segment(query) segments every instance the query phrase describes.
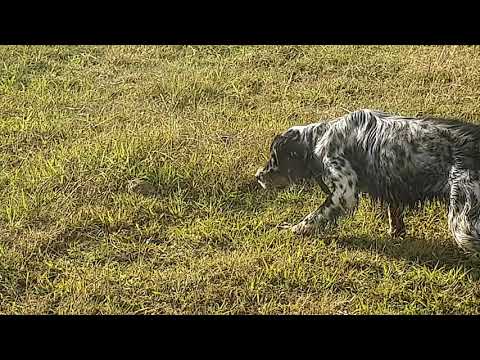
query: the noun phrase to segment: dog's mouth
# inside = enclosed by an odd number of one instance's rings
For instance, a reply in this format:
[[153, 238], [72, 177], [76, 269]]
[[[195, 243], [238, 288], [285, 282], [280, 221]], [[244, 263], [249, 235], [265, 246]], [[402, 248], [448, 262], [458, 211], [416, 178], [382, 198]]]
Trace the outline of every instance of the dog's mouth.
[[283, 188], [289, 185], [290, 185], [291, 181], [290, 179], [280, 175], [273, 175], [269, 173], [265, 173], [263, 169], [259, 169], [256, 174], [255, 176], [258, 183], [263, 189], [278, 188]]
[[261, 168], [259, 169], [258, 169], [255, 175], [255, 177], [257, 181], [261, 186], [263, 189], [267, 189], [267, 187], [266, 183], [263, 178], [263, 169]]
[[267, 187], [265, 183], [258, 179], [257, 180], [257, 181], [263, 189], [267, 189]]
[[264, 190], [267, 190], [268, 189], [267, 184], [260, 180], [257, 180], [257, 181]]

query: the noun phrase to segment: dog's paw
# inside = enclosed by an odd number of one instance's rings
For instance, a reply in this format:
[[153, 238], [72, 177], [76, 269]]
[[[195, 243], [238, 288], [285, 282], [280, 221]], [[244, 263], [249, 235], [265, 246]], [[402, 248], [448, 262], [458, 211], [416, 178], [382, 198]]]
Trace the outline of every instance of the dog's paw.
[[283, 222], [281, 223], [277, 225], [276, 224], [276, 228], [283, 229], [289, 229], [293, 226], [292, 225], [286, 222]]
[[303, 221], [299, 223], [298, 224], [291, 227], [291, 231], [296, 235], [301, 235], [303, 236], [310, 235], [315, 232], [316, 227], [315, 225]]

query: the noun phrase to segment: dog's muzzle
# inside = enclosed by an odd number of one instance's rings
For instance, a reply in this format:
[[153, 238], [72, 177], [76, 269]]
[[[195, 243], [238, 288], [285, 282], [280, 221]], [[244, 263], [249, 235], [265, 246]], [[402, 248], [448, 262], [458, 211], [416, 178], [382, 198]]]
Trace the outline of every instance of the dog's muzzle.
[[257, 180], [257, 181], [262, 187], [262, 188], [266, 189], [267, 187], [265, 181], [263, 179], [263, 168], [259, 168], [256, 173], [255, 176]]

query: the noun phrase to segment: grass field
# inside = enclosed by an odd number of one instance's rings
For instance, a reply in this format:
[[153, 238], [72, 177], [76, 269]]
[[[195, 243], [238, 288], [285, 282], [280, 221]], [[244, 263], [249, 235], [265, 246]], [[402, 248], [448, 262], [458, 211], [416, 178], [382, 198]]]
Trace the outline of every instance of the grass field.
[[459, 252], [447, 228], [445, 207], [434, 203], [407, 215], [408, 236], [402, 241], [389, 239], [387, 222], [375, 206], [364, 198], [355, 217], [345, 219], [335, 228], [302, 240], [275, 226], [281, 222], [298, 222], [325, 199], [320, 189], [297, 186], [277, 192], [264, 191], [254, 182], [253, 173], [266, 162], [272, 137], [290, 126], [326, 120], [363, 107], [408, 115], [431, 114], [480, 121], [480, 47], [446, 46], [429, 47], [393, 46], [1, 46], [0, 51], [0, 314], [480, 314], [480, 262]]

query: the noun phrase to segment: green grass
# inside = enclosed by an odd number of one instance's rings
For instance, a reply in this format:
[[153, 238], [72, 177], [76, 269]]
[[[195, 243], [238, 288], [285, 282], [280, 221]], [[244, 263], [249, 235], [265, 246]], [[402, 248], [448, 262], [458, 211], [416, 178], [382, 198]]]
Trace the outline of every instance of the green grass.
[[[360, 108], [373, 108], [407, 115], [430, 114], [480, 121], [480, 47], [456, 46], [428, 47], [398, 46], [0, 46], [0, 314], [480, 314], [480, 263], [458, 251], [447, 228], [445, 206], [434, 203], [406, 217], [409, 235], [401, 242], [387, 236], [387, 223], [380, 210], [364, 198], [355, 217], [344, 219], [338, 227], [301, 240], [275, 225], [299, 221], [325, 199], [320, 189], [297, 186], [278, 192], [263, 191], [254, 183], [253, 174], [266, 161], [271, 137], [291, 126], [329, 119]], [[144, 192], [131, 186], [132, 179], [141, 179], [151, 187]]]

